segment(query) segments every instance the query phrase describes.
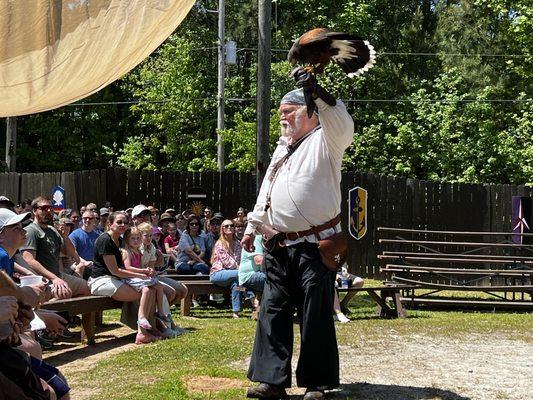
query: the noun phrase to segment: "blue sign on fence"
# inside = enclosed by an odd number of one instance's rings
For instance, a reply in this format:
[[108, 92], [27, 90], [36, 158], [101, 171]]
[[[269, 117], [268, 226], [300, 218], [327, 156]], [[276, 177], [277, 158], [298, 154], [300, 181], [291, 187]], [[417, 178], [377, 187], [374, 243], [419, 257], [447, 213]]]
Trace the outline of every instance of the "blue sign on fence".
[[59, 211], [65, 209], [66, 207], [66, 202], [65, 189], [62, 187], [58, 185], [53, 188], [52, 193], [52, 204], [54, 208], [55, 211]]

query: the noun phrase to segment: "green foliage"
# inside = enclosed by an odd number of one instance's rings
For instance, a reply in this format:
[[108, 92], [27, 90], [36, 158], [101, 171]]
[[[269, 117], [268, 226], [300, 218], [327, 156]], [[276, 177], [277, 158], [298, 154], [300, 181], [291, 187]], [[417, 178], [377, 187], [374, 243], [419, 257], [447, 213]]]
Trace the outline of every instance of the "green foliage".
[[[533, 12], [529, 0], [477, 0], [471, 1], [405, 0], [400, 3], [383, 0], [278, 0], [273, 2], [272, 21], [271, 112], [272, 116], [271, 145], [275, 144], [278, 133], [276, 114], [278, 100], [295, 85], [288, 76], [291, 68], [282, 49], [288, 49], [294, 39], [312, 27], [323, 26], [333, 30], [351, 32], [369, 40], [378, 52], [378, 63], [369, 73], [355, 79], [348, 78], [333, 64], [319, 81], [345, 103], [356, 124], [354, 142], [345, 157], [344, 168], [428, 179], [469, 182], [533, 183], [532, 101], [533, 84]], [[153, 54], [119, 83], [103, 90], [92, 99], [133, 100], [138, 102], [132, 106], [70, 107], [26, 118], [22, 123], [21, 159], [26, 170], [67, 169], [112, 164], [135, 168], [200, 171], [216, 169], [217, 67], [217, 14], [204, 11], [216, 9], [218, 4], [215, 0], [198, 1], [177, 31]], [[227, 67], [225, 81], [225, 130], [221, 132], [225, 148], [227, 169], [253, 172], [255, 165], [257, 30], [257, 1], [236, 0], [226, 3], [226, 37], [238, 42], [238, 65]], [[60, 155], [43, 158], [39, 154], [50, 153], [60, 145], [71, 149], [72, 158]], [[492, 102], [496, 99], [518, 99], [518, 102]], [[494, 57], [490, 54], [519, 56]]]

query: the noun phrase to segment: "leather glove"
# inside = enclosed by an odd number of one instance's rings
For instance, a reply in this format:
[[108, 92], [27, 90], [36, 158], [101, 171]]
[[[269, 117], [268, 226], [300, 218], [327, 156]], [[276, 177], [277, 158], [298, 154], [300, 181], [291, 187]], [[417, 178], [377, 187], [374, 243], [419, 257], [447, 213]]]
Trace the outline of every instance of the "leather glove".
[[302, 67], [297, 67], [291, 72], [290, 76], [294, 78], [296, 82], [296, 86], [303, 89], [305, 101], [306, 101], [308, 118], [311, 118], [316, 108], [315, 99], [320, 98], [330, 106], [336, 106], [336, 99], [320, 85], [318, 83], [315, 75], [308, 72]]

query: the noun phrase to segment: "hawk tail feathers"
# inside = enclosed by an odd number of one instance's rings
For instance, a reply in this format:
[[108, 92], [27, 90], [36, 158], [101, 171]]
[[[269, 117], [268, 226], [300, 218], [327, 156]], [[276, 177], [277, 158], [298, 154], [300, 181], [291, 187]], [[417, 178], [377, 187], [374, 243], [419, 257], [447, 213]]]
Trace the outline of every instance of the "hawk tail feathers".
[[332, 42], [332, 47], [336, 53], [330, 58], [337, 63], [350, 78], [361, 75], [373, 67], [376, 61], [376, 52], [373, 46], [368, 41], [359, 39], [354, 40], [340, 39], [334, 39]]

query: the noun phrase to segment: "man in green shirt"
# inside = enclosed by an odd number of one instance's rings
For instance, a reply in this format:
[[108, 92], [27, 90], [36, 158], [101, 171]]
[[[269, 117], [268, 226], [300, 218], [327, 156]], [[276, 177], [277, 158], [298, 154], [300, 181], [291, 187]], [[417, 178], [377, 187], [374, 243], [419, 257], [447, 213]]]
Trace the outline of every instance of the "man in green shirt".
[[50, 198], [40, 196], [32, 201], [32, 208], [34, 216], [33, 222], [26, 227], [26, 242], [20, 249], [24, 259], [32, 270], [37, 274], [46, 278], [52, 282], [52, 291], [55, 298], [62, 299], [73, 297], [90, 295], [90, 291], [86, 281], [78, 277], [66, 274], [61, 271], [59, 261], [59, 255], [60, 251], [71, 257], [78, 263], [80, 258], [68, 236], [68, 231], [60, 229], [60, 232], [52, 226], [54, 213]]

